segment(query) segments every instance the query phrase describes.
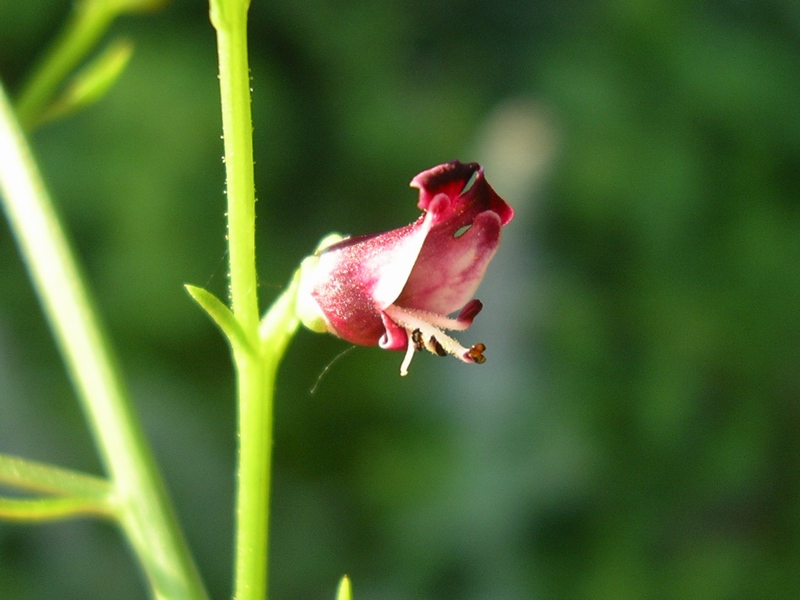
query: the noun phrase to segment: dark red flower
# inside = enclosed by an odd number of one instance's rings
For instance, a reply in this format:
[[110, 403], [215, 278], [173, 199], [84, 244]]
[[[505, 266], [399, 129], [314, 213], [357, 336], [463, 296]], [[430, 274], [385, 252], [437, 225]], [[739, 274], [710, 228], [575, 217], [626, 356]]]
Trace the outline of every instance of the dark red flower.
[[[450, 354], [467, 363], [483, 363], [485, 346], [480, 343], [466, 348], [444, 332], [466, 330], [483, 307], [479, 300], [471, 299], [500, 243], [501, 228], [512, 219], [514, 212], [494, 191], [485, 180], [482, 168], [476, 163], [463, 164], [454, 160], [420, 173], [410, 183], [420, 191], [418, 206], [424, 211], [416, 223], [388, 232], [342, 239], [323, 247], [304, 263], [298, 307], [304, 324], [317, 331], [327, 331], [355, 344], [379, 346], [386, 349], [407, 351], [401, 367], [401, 375], [406, 375], [414, 352], [423, 348], [442, 356]], [[446, 316], [460, 309], [456, 319]]]

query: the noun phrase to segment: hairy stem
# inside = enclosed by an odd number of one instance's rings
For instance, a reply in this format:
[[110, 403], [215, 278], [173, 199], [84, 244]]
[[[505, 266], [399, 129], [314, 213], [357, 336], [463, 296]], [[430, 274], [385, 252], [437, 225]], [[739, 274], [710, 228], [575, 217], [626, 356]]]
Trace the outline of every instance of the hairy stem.
[[255, 203], [249, 71], [247, 49], [247, 22], [248, 2], [239, 0], [211, 0], [211, 20], [217, 34], [221, 103], [227, 185], [229, 254], [230, 258], [230, 293], [232, 309], [248, 343], [232, 345], [237, 375], [238, 430], [239, 434], [237, 481], [235, 561], [235, 599], [240, 600], [259, 600], [266, 597], [268, 554], [268, 528], [269, 490], [271, 475], [272, 413], [274, 377], [277, 365], [264, 361], [259, 350], [258, 327], [259, 320], [255, 254]]

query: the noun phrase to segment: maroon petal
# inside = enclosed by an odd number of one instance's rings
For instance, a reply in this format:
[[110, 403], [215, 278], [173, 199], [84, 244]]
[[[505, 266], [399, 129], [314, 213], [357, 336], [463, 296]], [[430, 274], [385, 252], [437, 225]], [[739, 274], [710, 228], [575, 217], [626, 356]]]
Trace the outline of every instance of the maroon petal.
[[480, 170], [480, 166], [477, 162], [464, 164], [455, 160], [448, 163], [442, 164], [422, 172], [415, 176], [409, 185], [420, 190], [418, 207], [423, 210], [428, 210], [430, 202], [434, 196], [441, 193], [451, 198], [456, 198], [460, 195], [475, 172]]
[[[476, 215], [487, 210], [497, 213], [501, 220], [501, 224], [505, 225], [513, 218], [514, 212], [503, 199], [498, 196], [485, 179], [482, 167], [477, 163], [463, 164], [456, 160], [430, 169], [419, 174], [412, 180], [410, 185], [420, 190], [419, 208], [429, 210], [433, 199], [440, 195], [447, 197], [451, 203], [449, 213], [440, 215], [444, 226], [454, 234], [460, 227], [470, 224]], [[475, 179], [471, 186], [465, 191], [474, 174]]]
[[474, 299], [467, 303], [458, 315], [457, 320], [467, 326], [471, 325], [474, 319], [483, 307], [482, 303], [476, 299]]
[[454, 237], [444, 230], [435, 229], [427, 238], [406, 285], [395, 303], [401, 306], [447, 315], [461, 308], [472, 298], [484, 275], [485, 271], [498, 248], [500, 242], [501, 218], [495, 212], [487, 211], [477, 216], [469, 229], [458, 237]]
[[381, 318], [385, 329], [385, 334], [379, 339], [379, 345], [382, 349], [393, 350], [401, 350], [406, 348], [408, 344], [408, 336], [406, 330], [394, 322], [386, 314], [381, 314]]

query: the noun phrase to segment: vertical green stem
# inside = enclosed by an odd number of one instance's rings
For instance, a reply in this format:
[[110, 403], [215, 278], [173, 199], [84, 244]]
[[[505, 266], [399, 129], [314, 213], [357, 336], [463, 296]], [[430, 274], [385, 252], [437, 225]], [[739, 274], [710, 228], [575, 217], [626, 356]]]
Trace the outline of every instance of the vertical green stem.
[[112, 354], [58, 218], [4, 92], [0, 87], [0, 193], [13, 232], [87, 418], [102, 459], [111, 478], [122, 524], [150, 582], [155, 598], [205, 598], [205, 593], [178, 526], [153, 459], [137, 420], [132, 411]]
[[256, 334], [259, 319], [255, 254], [255, 202], [249, 68], [247, 48], [247, 20], [248, 2], [235, 1], [226, 3], [224, 9], [215, 10], [212, 2], [212, 20], [217, 32], [222, 117], [225, 155], [230, 269], [230, 292], [233, 311], [245, 332]]
[[250, 3], [240, 0], [211, 0], [211, 20], [217, 32], [221, 99], [228, 200], [228, 237], [230, 261], [230, 290], [232, 310], [249, 342], [246, 347], [234, 346], [234, 355], [237, 372], [239, 450], [236, 510], [235, 591], [236, 600], [260, 600], [266, 597], [268, 554], [268, 519], [271, 464], [273, 387], [277, 360], [264, 360], [258, 336], [259, 319], [255, 255], [255, 209], [249, 67], [247, 52], [247, 14]]
[[237, 600], [260, 600], [267, 597], [269, 502], [271, 475], [272, 414], [275, 369], [263, 362], [248, 357], [237, 361], [239, 384], [239, 455], [236, 512], [235, 589], [234, 596]]

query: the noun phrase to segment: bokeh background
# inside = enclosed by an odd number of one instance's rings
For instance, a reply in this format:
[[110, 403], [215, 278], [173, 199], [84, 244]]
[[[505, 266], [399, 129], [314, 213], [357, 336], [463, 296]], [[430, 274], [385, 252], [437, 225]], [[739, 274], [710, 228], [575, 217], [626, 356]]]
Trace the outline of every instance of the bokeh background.
[[[488, 181], [518, 210], [479, 294], [486, 309], [462, 340], [486, 342], [488, 362], [480, 368], [419, 354], [407, 379], [397, 375], [402, 355], [358, 347], [331, 364], [347, 344], [328, 336], [299, 332], [281, 370], [277, 397], [271, 596], [285, 600], [331, 599], [339, 576], [350, 573], [357, 599], [787, 599], [800, 597], [800, 7], [795, 0], [609, 0], [585, 1], [254, 0], [251, 19], [260, 280], [265, 304], [278, 293], [299, 261], [331, 230], [356, 234], [395, 228], [416, 219], [415, 192], [406, 187], [414, 173], [456, 157], [485, 163]], [[34, 132], [31, 142], [72, 235], [213, 598], [230, 596], [235, 436], [232, 371], [225, 342], [181, 287], [186, 281], [226, 294], [222, 151], [214, 37], [204, 3], [176, 0], [157, 13], [122, 19], [111, 32], [134, 40], [137, 52], [123, 77], [102, 102], [82, 113]], [[5, 221], [0, 228], [0, 451], [97, 473], [101, 468]], [[120, 533], [102, 522], [76, 521], [42, 525], [0, 523], [0, 599], [144, 599], [146, 591]], [[68, 0], [0, 1], [0, 77], [12, 93], [66, 17]]]

